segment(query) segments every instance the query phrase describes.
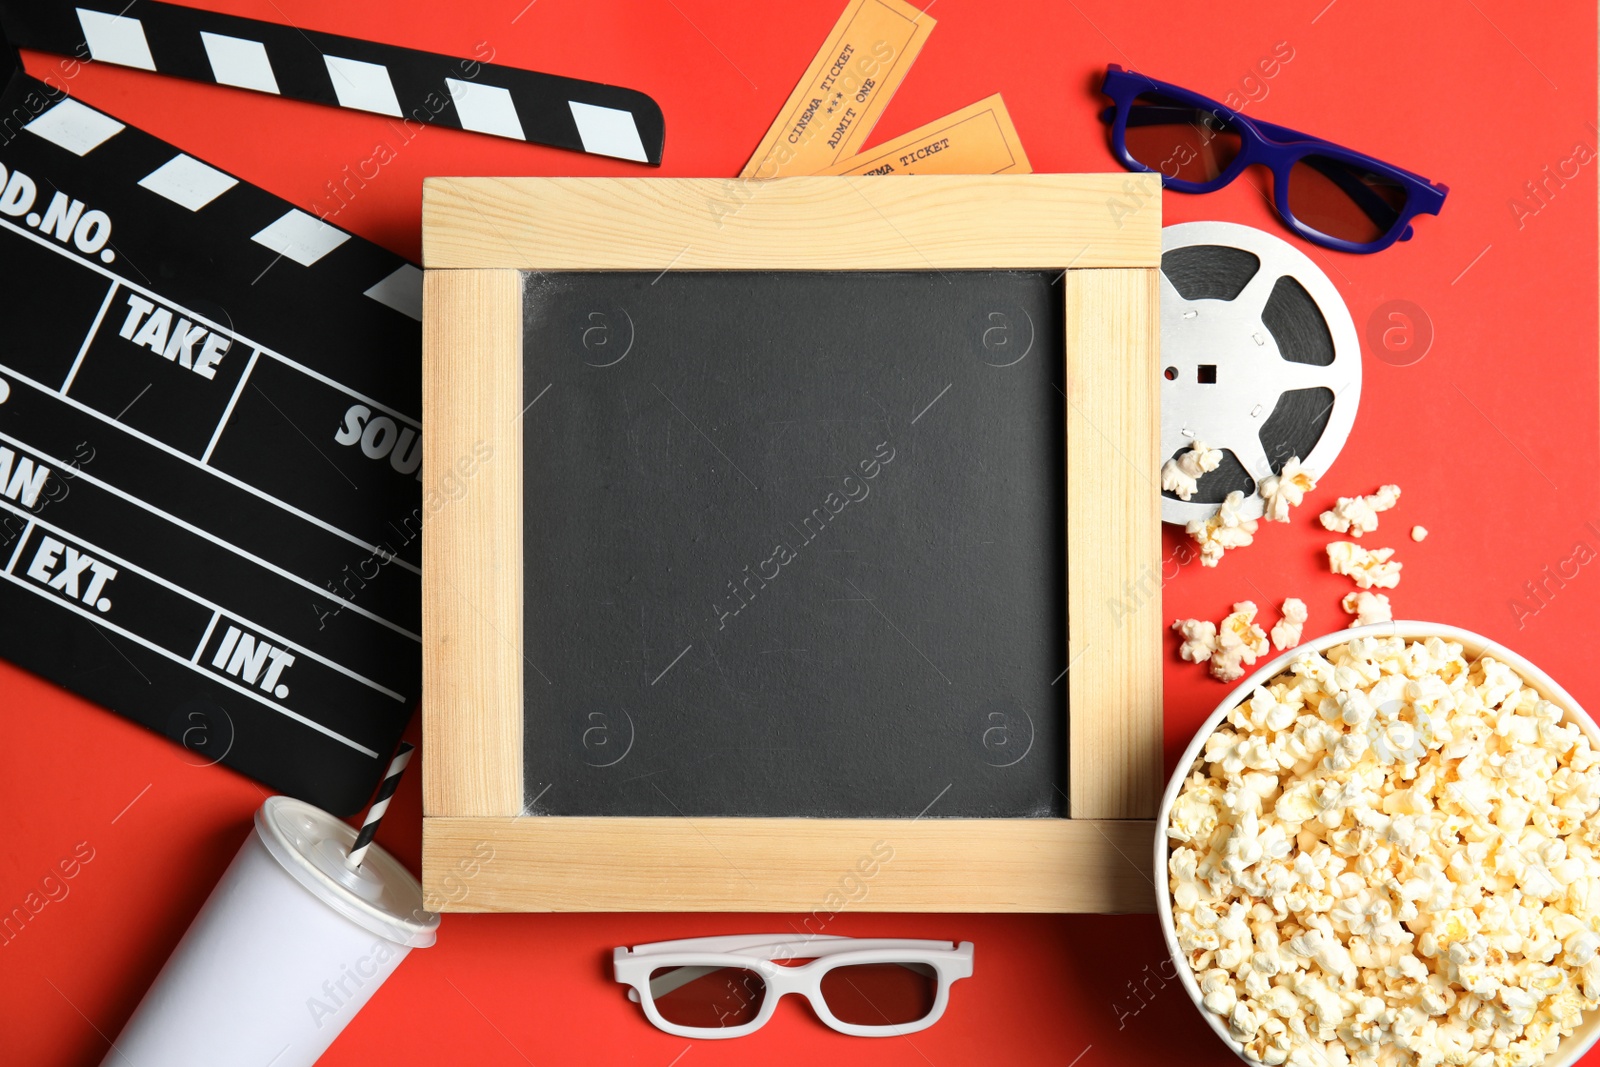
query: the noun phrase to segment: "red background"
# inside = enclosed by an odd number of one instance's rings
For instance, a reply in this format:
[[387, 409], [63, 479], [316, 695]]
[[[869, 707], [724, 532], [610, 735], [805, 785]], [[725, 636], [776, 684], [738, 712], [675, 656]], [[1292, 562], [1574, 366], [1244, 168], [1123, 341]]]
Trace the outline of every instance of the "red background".
[[[1361, 332], [1379, 304], [1408, 299], [1431, 321], [1434, 338], [1425, 359], [1400, 367], [1366, 345], [1361, 410], [1345, 451], [1291, 527], [1271, 526], [1215, 570], [1168, 566], [1161, 604], [1140, 609], [1219, 619], [1238, 598], [1271, 606], [1294, 594], [1311, 606], [1307, 636], [1343, 627], [1338, 599], [1350, 586], [1327, 572], [1314, 515], [1334, 499], [1398, 481], [1405, 497], [1370, 542], [1393, 545], [1406, 564], [1395, 613], [1474, 628], [1527, 654], [1591, 707], [1600, 707], [1600, 680], [1589, 667], [1600, 618], [1600, 564], [1587, 567], [1520, 619], [1510, 603], [1583, 541], [1600, 550], [1597, 425], [1595, 161], [1519, 215], [1511, 205], [1529, 183], [1596, 141], [1595, 6], [1584, 2], [1530, 7], [1507, 0], [1354, 0], [1150, 5], [1108, 0], [936, 0], [938, 27], [868, 143], [884, 140], [1000, 90], [1037, 171], [1112, 171], [1093, 86], [1109, 60], [1218, 96], [1254, 95], [1246, 113], [1316, 133], [1450, 184], [1443, 216], [1419, 220], [1416, 239], [1369, 258], [1308, 249], [1341, 291]], [[1153, 977], [1165, 957], [1154, 918], [843, 914], [828, 933], [967, 939], [976, 942], [976, 976], [957, 985], [945, 1019], [912, 1038], [871, 1041], [834, 1035], [792, 1001], [759, 1034], [734, 1042], [690, 1042], [654, 1031], [606, 973], [612, 946], [682, 936], [787, 928], [788, 915], [446, 915], [437, 947], [414, 953], [334, 1045], [325, 1064], [867, 1064], [1234, 1062], [1173, 983]], [[246, 833], [261, 788], [10, 666], [0, 664], [0, 911], [18, 904], [81, 841], [95, 850], [69, 887], [0, 952], [0, 1060], [25, 1065], [96, 1065]], [[666, 175], [729, 176], [739, 171], [840, 11], [840, 0], [751, 5], [724, 0], [405, 0], [332, 6], [309, 0], [242, 0], [214, 5], [242, 15], [465, 56], [486, 41], [497, 62], [631, 86], [653, 94], [667, 115]], [[325, 185], [391, 135], [384, 119], [91, 64], [69, 82], [73, 94], [307, 208], [333, 206]], [[415, 259], [419, 254], [419, 185], [425, 174], [642, 175], [647, 168], [431, 127], [406, 146], [332, 221]], [[1226, 689], [1175, 658], [1169, 637], [1165, 720], [1169, 763]], [[1223, 218], [1278, 232], [1256, 174], [1215, 195], [1164, 197], [1167, 222]], [[420, 836], [419, 774], [410, 772], [379, 839], [416, 870]], [[1294, 55], [1267, 80], [1257, 67], [1282, 41]], [[34, 75], [55, 70], [52, 56], [26, 55]], [[1433, 531], [1422, 545], [1405, 536], [1413, 522]]]

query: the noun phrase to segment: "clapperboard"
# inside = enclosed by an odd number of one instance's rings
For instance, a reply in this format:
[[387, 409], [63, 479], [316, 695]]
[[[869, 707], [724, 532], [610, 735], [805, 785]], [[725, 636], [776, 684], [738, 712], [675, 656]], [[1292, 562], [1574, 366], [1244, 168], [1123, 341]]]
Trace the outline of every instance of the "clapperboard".
[[[365, 803], [414, 708], [420, 688], [420, 540], [426, 513], [420, 479], [420, 269], [25, 73], [9, 45], [0, 59], [9, 75], [0, 108], [0, 480], [0, 655], [180, 742], [200, 761], [220, 762], [337, 813], [350, 813]], [[267, 39], [263, 24], [147, 3], [141, 21], [96, 22], [102, 12], [41, 3], [23, 21], [8, 7], [4, 27], [15, 43], [120, 62], [177, 53], [177, 30], [200, 37], [195, 23]], [[285, 96], [307, 54], [275, 45], [271, 67]], [[555, 143], [547, 127], [517, 120], [525, 139]], [[472, 128], [468, 110], [440, 120]], [[562, 133], [579, 149], [584, 137], [575, 125]], [[560, 112], [577, 114], [563, 85]], [[416, 92], [393, 75], [401, 99]]]

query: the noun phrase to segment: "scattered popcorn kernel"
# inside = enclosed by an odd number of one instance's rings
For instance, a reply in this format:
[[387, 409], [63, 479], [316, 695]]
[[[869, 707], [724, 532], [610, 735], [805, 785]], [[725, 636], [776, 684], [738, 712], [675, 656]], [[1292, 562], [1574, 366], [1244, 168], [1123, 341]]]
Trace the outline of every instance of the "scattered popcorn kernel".
[[1210, 669], [1213, 676], [1225, 682], [1231, 682], [1243, 676], [1245, 666], [1254, 664], [1258, 658], [1269, 650], [1267, 634], [1254, 620], [1258, 610], [1254, 602], [1246, 601], [1234, 604], [1234, 611], [1224, 619], [1217, 629], [1216, 649], [1210, 660]]
[[1308, 609], [1304, 602], [1297, 598], [1287, 598], [1281, 606], [1282, 619], [1272, 628], [1271, 637], [1273, 646], [1280, 651], [1297, 646], [1300, 642], [1303, 627], [1308, 617]]
[[1280, 474], [1270, 476], [1262, 480], [1259, 489], [1265, 505], [1265, 520], [1275, 522], [1288, 522], [1290, 509], [1301, 504], [1306, 493], [1316, 488], [1316, 478], [1310, 470], [1302, 466], [1298, 457], [1291, 457], [1284, 465]]
[[1234, 603], [1233, 610], [1218, 627], [1217, 647], [1225, 649], [1235, 646], [1244, 646], [1257, 655], [1264, 654], [1269, 649], [1266, 633], [1253, 621], [1259, 609], [1252, 601]]
[[1222, 682], [1232, 682], [1244, 677], [1247, 652], [1241, 647], [1226, 651], [1219, 650], [1211, 657], [1209, 669], [1213, 677]]
[[1422, 525], [1414, 525], [1411, 530], [1411, 537], [1414, 542], [1422, 542], [1428, 535], [1429, 531]]
[[[1538, 1065], [1600, 1005], [1600, 753], [1560, 707], [1540, 697], [1512, 668], [1486, 655], [1470, 661], [1458, 642], [1378, 636], [1299, 656], [1290, 668], [1246, 695], [1207, 739], [1168, 815], [1168, 880], [1177, 949], [1194, 971], [1204, 1004], [1251, 1062], [1306, 1067], [1401, 1067]], [[1251, 603], [1242, 601], [1215, 631], [1216, 655], [1265, 648]], [[1381, 602], [1383, 595], [1360, 590], [1346, 598], [1346, 611]]]
[[1190, 500], [1197, 487], [1197, 479], [1190, 476], [1181, 468], [1177, 460], [1169, 460], [1161, 467], [1161, 488], [1163, 492], [1171, 492], [1184, 501]]
[[1354, 498], [1341, 498], [1333, 509], [1321, 513], [1319, 520], [1322, 526], [1331, 532], [1348, 533], [1357, 537], [1377, 526], [1377, 515], [1362, 496]]
[[1356, 624], [1363, 626], [1392, 621], [1391, 603], [1385, 594], [1365, 591], [1357, 591], [1347, 594], [1341, 601], [1342, 608], [1348, 613], [1356, 616]]
[[1188, 474], [1197, 478], [1218, 468], [1222, 459], [1222, 452], [1207, 446], [1203, 441], [1197, 439], [1192, 442], [1189, 451], [1179, 456], [1178, 462]]
[[[1266, 632], [1255, 620], [1258, 610], [1253, 601], [1235, 602], [1232, 612], [1218, 624], [1195, 619], [1174, 620], [1172, 627], [1182, 638], [1178, 656], [1186, 662], [1207, 663], [1212, 676], [1223, 682], [1232, 682], [1244, 676], [1246, 667], [1253, 665], [1275, 645], [1281, 650], [1299, 643], [1301, 631], [1307, 617], [1307, 608], [1303, 601], [1291, 597], [1282, 604], [1283, 618], [1273, 627], [1271, 641]], [[1280, 710], [1269, 710], [1269, 717], [1292, 716], [1293, 709], [1286, 707]]]
[[1401, 494], [1400, 486], [1392, 484], [1387, 484], [1380, 487], [1377, 493], [1366, 497], [1367, 504], [1376, 512], [1380, 512], [1392, 509], [1397, 504]]
[[1188, 501], [1196, 489], [1199, 478], [1220, 466], [1222, 455], [1220, 450], [1210, 448], [1197, 438], [1186, 451], [1163, 464], [1161, 471], [1161, 487], [1163, 491], [1172, 492], [1180, 499]]
[[1388, 562], [1395, 551], [1391, 548], [1382, 548], [1370, 551], [1353, 542], [1343, 541], [1328, 544], [1326, 550], [1332, 571], [1351, 578], [1360, 589], [1384, 588], [1394, 588], [1398, 585], [1402, 564]]
[[1217, 629], [1215, 624], [1197, 619], [1182, 619], [1173, 622], [1172, 629], [1178, 632], [1182, 640], [1179, 652], [1180, 658], [1188, 662], [1197, 663], [1207, 663], [1217, 648]]
[[1253, 541], [1253, 534], [1258, 530], [1258, 521], [1241, 519], [1238, 512], [1243, 503], [1243, 492], [1235, 491], [1228, 494], [1217, 513], [1208, 520], [1191, 520], [1186, 527], [1187, 532], [1199, 546], [1202, 566], [1215, 567], [1227, 549], [1249, 546]]
[[1376, 529], [1378, 525], [1377, 513], [1392, 509], [1398, 501], [1401, 491], [1397, 485], [1383, 485], [1376, 494], [1363, 497], [1340, 498], [1334, 508], [1320, 514], [1319, 519], [1324, 528], [1332, 532], [1347, 533], [1357, 538]]

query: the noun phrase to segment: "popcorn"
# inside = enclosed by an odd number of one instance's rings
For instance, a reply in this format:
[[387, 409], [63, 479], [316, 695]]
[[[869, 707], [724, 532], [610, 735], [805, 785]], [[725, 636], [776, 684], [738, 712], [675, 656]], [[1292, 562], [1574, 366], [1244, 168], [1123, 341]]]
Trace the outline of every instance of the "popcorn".
[[1234, 653], [1219, 653], [1213, 656], [1210, 667], [1211, 675], [1218, 680], [1226, 683], [1236, 681], [1244, 675], [1244, 666], [1254, 662], [1254, 657], [1246, 659], [1247, 652], [1241, 651]]
[[1174, 493], [1180, 500], [1188, 501], [1196, 489], [1199, 478], [1220, 466], [1222, 451], [1210, 448], [1197, 438], [1188, 450], [1163, 464], [1161, 471], [1161, 487], [1163, 491]]
[[1365, 591], [1357, 591], [1346, 595], [1341, 602], [1342, 608], [1348, 613], [1356, 616], [1356, 625], [1363, 626], [1392, 621], [1391, 603], [1385, 594]]
[[[1538, 1064], [1600, 1004], [1600, 754], [1558, 706], [1540, 697], [1510, 666], [1485, 656], [1469, 662], [1460, 643], [1370, 636], [1300, 658], [1233, 708], [1205, 743], [1168, 815], [1168, 878], [1178, 949], [1194, 970], [1204, 1004], [1252, 1063], [1296, 1065]], [[1251, 602], [1241, 602], [1216, 630], [1213, 657], [1238, 649], [1266, 651]], [[1345, 600], [1383, 602], [1383, 595], [1362, 591]]]
[[1160, 473], [1160, 487], [1163, 492], [1171, 492], [1181, 500], [1188, 501], [1197, 489], [1197, 479], [1191, 476], [1183, 469], [1178, 460], [1168, 460], [1162, 465]]
[[1273, 646], [1280, 651], [1296, 646], [1300, 643], [1303, 627], [1308, 617], [1308, 609], [1304, 602], [1297, 598], [1287, 598], [1281, 606], [1282, 618], [1272, 629], [1271, 638]]
[[1249, 546], [1259, 525], [1257, 521], [1240, 519], [1238, 512], [1243, 503], [1243, 492], [1235, 491], [1228, 494], [1217, 513], [1209, 519], [1189, 521], [1186, 531], [1199, 546], [1202, 566], [1215, 567], [1227, 549]]
[[1261, 481], [1259, 489], [1265, 505], [1265, 520], [1275, 522], [1288, 522], [1290, 509], [1301, 504], [1306, 493], [1316, 488], [1316, 478], [1310, 470], [1304, 467], [1297, 456], [1289, 459], [1284, 465], [1280, 474], [1269, 476]]
[[1428, 536], [1429, 532], [1423, 525], [1414, 525], [1410, 532], [1411, 539], [1415, 542], [1421, 542]]
[[1324, 529], [1334, 532], [1349, 533], [1358, 537], [1364, 533], [1376, 528], [1378, 521], [1375, 510], [1369, 505], [1364, 497], [1345, 498], [1341, 497], [1334, 508], [1321, 513], [1319, 520]]
[[1215, 624], [1191, 618], [1173, 621], [1172, 628], [1179, 633], [1183, 640], [1179, 650], [1180, 658], [1187, 662], [1198, 663], [1208, 662], [1217, 648], [1217, 629]]
[[1218, 628], [1216, 649], [1210, 661], [1210, 670], [1213, 676], [1224, 682], [1231, 682], [1243, 676], [1245, 665], [1253, 665], [1259, 657], [1269, 651], [1267, 633], [1253, 621], [1258, 609], [1252, 601], [1235, 603], [1233, 612], [1225, 618]]
[[1341, 541], [1328, 544], [1326, 550], [1333, 573], [1350, 577], [1360, 589], [1385, 588], [1394, 588], [1398, 585], [1402, 564], [1388, 562], [1395, 551], [1391, 548], [1382, 548], [1370, 551], [1353, 542]]
[[[1265, 630], [1254, 621], [1259, 610], [1253, 601], [1235, 602], [1232, 611], [1219, 625], [1196, 619], [1176, 619], [1170, 626], [1182, 639], [1178, 655], [1186, 662], [1207, 663], [1212, 676], [1222, 682], [1233, 682], [1245, 675], [1245, 667], [1253, 665], [1276, 644], [1280, 650], [1299, 643], [1301, 630], [1307, 618], [1307, 609], [1303, 601], [1289, 597], [1282, 606], [1283, 619], [1273, 626], [1271, 643]], [[1284, 722], [1292, 720], [1294, 708], [1285, 706], [1264, 708], [1263, 712], [1271, 722], [1288, 715]]]
[[1376, 513], [1392, 509], [1396, 505], [1401, 494], [1400, 486], [1392, 484], [1387, 484], [1380, 487], [1377, 494], [1366, 497], [1366, 502]]
[[1376, 494], [1363, 497], [1340, 498], [1334, 508], [1321, 514], [1319, 520], [1325, 529], [1334, 532], [1347, 533], [1358, 538], [1378, 527], [1378, 513], [1392, 509], [1398, 501], [1401, 491], [1397, 485], [1389, 484], [1381, 487]]
[[1236, 647], [1245, 648], [1254, 655], [1265, 654], [1269, 648], [1266, 633], [1253, 621], [1258, 610], [1253, 601], [1234, 603], [1233, 612], [1226, 617], [1218, 628], [1217, 644], [1219, 651], [1226, 651]]

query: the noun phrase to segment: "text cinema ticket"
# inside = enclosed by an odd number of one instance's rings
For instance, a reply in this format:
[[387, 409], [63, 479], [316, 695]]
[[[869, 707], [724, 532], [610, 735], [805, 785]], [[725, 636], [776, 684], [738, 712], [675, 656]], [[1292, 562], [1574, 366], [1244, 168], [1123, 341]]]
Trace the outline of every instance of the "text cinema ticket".
[[854, 154], [886, 107], [935, 25], [934, 20], [902, 0], [852, 0], [739, 177], [746, 179], [815, 174]]
[[1000, 94], [993, 95], [816, 173], [826, 175], [958, 174], [1025, 174], [1033, 171]]

